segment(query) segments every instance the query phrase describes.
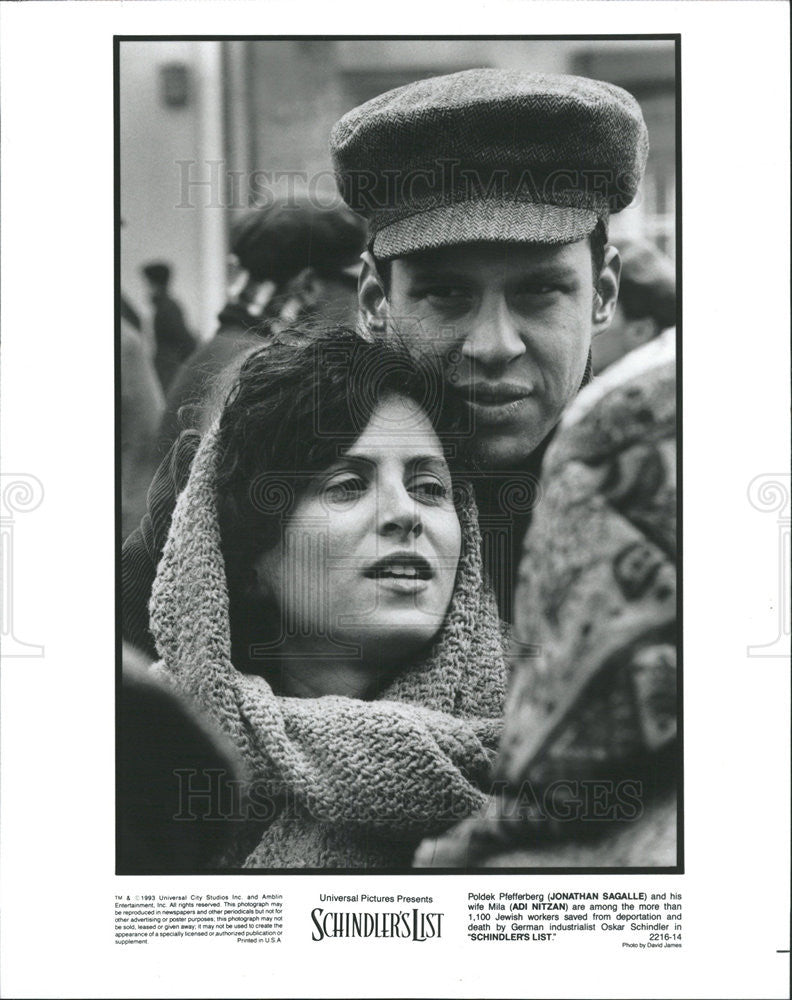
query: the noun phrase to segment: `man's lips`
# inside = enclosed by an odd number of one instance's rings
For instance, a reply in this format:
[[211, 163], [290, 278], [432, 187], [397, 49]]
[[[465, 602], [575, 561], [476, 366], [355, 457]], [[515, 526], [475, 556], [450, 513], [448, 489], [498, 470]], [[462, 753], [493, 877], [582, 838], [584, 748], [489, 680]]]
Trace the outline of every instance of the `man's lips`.
[[533, 387], [514, 383], [492, 383], [480, 382], [451, 386], [452, 390], [458, 398], [462, 399], [472, 412], [476, 425], [480, 428], [511, 425], [524, 419], [526, 407], [530, 406], [535, 397]]

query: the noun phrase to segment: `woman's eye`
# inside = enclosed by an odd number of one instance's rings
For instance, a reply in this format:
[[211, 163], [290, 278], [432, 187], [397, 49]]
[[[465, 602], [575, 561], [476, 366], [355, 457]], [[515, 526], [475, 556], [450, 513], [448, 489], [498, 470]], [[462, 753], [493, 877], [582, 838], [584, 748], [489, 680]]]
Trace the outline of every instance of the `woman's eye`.
[[433, 478], [419, 480], [412, 484], [410, 490], [421, 498], [433, 501], [437, 501], [445, 499], [449, 496], [449, 487], [443, 481]]
[[361, 495], [366, 489], [366, 483], [358, 477], [351, 477], [349, 478], [332, 480], [325, 487], [324, 493], [334, 500], [341, 501], [355, 499]]

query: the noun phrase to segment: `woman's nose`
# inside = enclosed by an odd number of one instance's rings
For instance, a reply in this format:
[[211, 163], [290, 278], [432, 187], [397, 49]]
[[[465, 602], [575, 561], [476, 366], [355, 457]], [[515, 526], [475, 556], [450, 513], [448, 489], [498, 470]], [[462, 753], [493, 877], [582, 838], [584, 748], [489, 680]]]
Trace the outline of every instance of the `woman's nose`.
[[461, 347], [462, 354], [476, 364], [485, 368], [502, 369], [526, 352], [526, 345], [522, 337], [516, 320], [510, 309], [504, 296], [498, 295], [486, 300], [472, 321], [472, 325]]
[[417, 537], [423, 532], [423, 526], [419, 508], [415, 500], [400, 482], [386, 485], [380, 490], [379, 505], [379, 532], [383, 535], [395, 535], [407, 537], [411, 534]]

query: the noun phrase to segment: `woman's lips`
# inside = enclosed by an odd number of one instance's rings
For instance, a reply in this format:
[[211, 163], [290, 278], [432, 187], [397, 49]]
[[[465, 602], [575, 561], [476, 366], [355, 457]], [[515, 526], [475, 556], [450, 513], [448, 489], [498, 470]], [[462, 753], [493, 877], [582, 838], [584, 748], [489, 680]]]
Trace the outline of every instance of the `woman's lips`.
[[363, 575], [374, 580], [383, 588], [398, 593], [415, 594], [425, 589], [435, 574], [429, 562], [423, 557], [411, 552], [394, 552], [367, 566], [363, 571]]
[[376, 577], [377, 587], [399, 594], [415, 595], [424, 591], [428, 588], [430, 582], [426, 579], [405, 577], [387, 576]]

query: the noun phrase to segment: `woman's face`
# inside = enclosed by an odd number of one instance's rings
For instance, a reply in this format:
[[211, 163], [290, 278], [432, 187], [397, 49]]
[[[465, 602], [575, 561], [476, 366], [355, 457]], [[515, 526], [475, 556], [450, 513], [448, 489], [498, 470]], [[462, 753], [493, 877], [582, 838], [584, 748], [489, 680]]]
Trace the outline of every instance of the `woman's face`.
[[391, 395], [379, 403], [363, 433], [345, 455], [313, 480], [286, 523], [280, 543], [255, 562], [259, 595], [275, 602], [281, 613], [282, 649], [297, 656], [351, 656], [364, 664], [400, 664], [434, 638], [443, 622], [452, 595], [461, 546], [461, 528], [452, 499], [451, 479], [438, 437], [425, 413], [409, 398]]

